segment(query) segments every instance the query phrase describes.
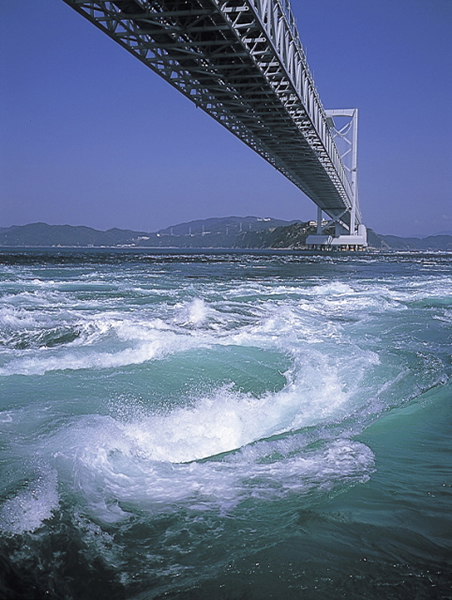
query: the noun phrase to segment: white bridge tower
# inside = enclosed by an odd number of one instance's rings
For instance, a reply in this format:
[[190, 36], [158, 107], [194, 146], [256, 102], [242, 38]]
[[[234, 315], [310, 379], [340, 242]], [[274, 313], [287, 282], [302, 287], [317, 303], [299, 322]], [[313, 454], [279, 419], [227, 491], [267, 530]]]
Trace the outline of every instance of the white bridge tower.
[[[361, 214], [359, 206], [358, 184], [358, 109], [341, 109], [325, 110], [328, 128], [337, 147], [351, 186], [351, 208], [347, 209], [329, 220], [323, 221], [323, 209], [318, 205], [317, 212], [317, 233], [308, 237], [306, 242], [308, 247], [316, 249], [361, 249], [367, 246], [367, 231], [365, 226], [361, 221]], [[341, 221], [346, 212], [350, 214], [348, 231], [343, 225]], [[322, 233], [332, 225], [336, 226], [334, 236]]]

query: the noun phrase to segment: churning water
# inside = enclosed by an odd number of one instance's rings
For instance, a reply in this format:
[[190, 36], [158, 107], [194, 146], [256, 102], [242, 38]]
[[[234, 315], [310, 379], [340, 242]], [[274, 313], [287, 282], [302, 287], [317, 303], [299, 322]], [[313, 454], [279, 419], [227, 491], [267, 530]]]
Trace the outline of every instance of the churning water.
[[117, 599], [297, 599], [452, 598], [450, 569], [452, 523], [451, 410], [452, 254], [367, 254], [328, 256], [221, 253], [179, 255], [161, 252], [48, 250], [0, 253], [0, 598], [10, 599], [112, 600]]

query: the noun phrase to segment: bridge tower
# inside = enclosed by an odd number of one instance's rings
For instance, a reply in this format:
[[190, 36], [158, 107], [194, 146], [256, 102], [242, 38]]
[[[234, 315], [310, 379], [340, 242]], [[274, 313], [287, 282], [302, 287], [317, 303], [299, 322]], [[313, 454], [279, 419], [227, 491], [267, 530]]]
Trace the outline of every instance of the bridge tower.
[[[361, 221], [358, 192], [358, 109], [334, 109], [325, 111], [328, 127], [337, 147], [351, 186], [351, 194], [350, 223], [349, 230], [345, 229], [340, 221], [341, 215], [323, 222], [323, 211], [319, 205], [317, 208], [317, 231], [315, 235], [308, 236], [306, 243], [310, 248], [321, 249], [331, 249], [335, 248], [346, 249], [361, 249], [367, 246], [367, 231], [365, 226]], [[334, 225], [335, 229], [334, 235], [325, 235], [324, 231]]]

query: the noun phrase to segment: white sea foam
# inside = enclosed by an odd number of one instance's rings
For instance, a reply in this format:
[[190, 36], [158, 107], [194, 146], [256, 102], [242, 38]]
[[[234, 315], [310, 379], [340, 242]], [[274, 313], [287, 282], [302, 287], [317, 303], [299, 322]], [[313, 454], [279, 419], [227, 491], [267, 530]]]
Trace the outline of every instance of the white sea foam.
[[[21, 357], [13, 356], [0, 370], [0, 375], [22, 374], [27, 375], [42, 375], [51, 371], [90, 369], [105, 369], [123, 366], [141, 364], [147, 361], [161, 358], [169, 353], [184, 351], [194, 347], [203, 347], [209, 340], [202, 338], [195, 338], [192, 334], [180, 333], [158, 319], [147, 322], [104, 318], [94, 323], [91, 319], [80, 326], [81, 338], [66, 347], [65, 351], [48, 349]], [[115, 336], [109, 341], [109, 347], [105, 351], [103, 341], [109, 336]], [[127, 342], [127, 348], [122, 342]]]
[[[156, 441], [148, 430], [152, 423], [146, 421], [139, 432], [139, 426], [122, 428], [115, 423], [110, 431], [104, 431], [78, 450], [75, 470], [77, 487], [95, 517], [110, 523], [128, 517], [128, 506], [150, 511], [167, 509], [174, 503], [199, 504], [230, 508], [250, 497], [272, 498], [290, 493], [306, 494], [313, 490], [331, 490], [338, 485], [348, 485], [368, 479], [374, 467], [373, 453], [363, 444], [347, 439], [325, 441], [316, 451], [307, 449], [302, 435], [293, 434], [284, 440], [264, 440], [241, 448], [238, 452], [215, 459], [185, 463], [152, 459], [150, 455], [160, 452], [159, 442], [168, 431], [155, 431]], [[171, 434], [171, 442], [179, 447], [174, 452], [165, 447], [166, 458], [191, 457], [194, 437], [186, 442], [180, 432]], [[237, 444], [242, 425], [230, 418], [224, 427], [216, 425], [216, 434], [226, 443]], [[190, 423], [193, 428], [186, 437], [197, 435], [198, 444], [213, 450], [217, 444], [214, 431], [198, 430]], [[183, 423], [173, 422], [177, 427]]]
[[[59, 283], [58, 293], [38, 282], [28, 282], [27, 291], [9, 297], [0, 309], [0, 320], [7, 329], [35, 333], [52, 329], [78, 328], [79, 337], [56, 348], [15, 348], [6, 354], [0, 374], [38, 375], [53, 372], [36, 390], [36, 402], [61, 403], [61, 414], [71, 414], [39, 428], [39, 434], [30, 444], [32, 451], [54, 461], [60, 479], [90, 514], [103, 522], [121, 520], [136, 509], [146, 511], [170, 510], [171, 505], [231, 507], [248, 498], [272, 498], [293, 492], [301, 495], [365, 481], [374, 469], [374, 456], [368, 447], [351, 439], [368, 417], [387, 407], [391, 389], [412, 378], [412, 365], [419, 357], [403, 358], [411, 341], [403, 337], [409, 303], [430, 298], [441, 300], [449, 294], [443, 282], [396, 281], [347, 278], [347, 282], [318, 277], [306, 279], [267, 277], [257, 280], [195, 280], [184, 288], [175, 278], [166, 279], [164, 269], [155, 290], [147, 270], [141, 273], [87, 274], [82, 282]], [[11, 533], [36, 530], [58, 508], [57, 475], [41, 476], [6, 500], [0, 511], [2, 529]], [[115, 368], [163, 359], [169, 359], [155, 368], [130, 370], [130, 405], [125, 419], [104, 415], [118, 396], [93, 400], [92, 415], [80, 414], [85, 408], [74, 410], [80, 394], [83, 406], [90, 406], [90, 380], [84, 389], [81, 377], [66, 377], [63, 370], [91, 370], [101, 380], [101, 369], [112, 369], [108, 381], [114, 388]], [[164, 382], [158, 381], [161, 398], [146, 394], [147, 373], [149, 389], [156, 385], [155, 376], [171, 383], [180, 376], [180, 397], [166, 402]], [[281, 355], [286, 385], [280, 390], [281, 373], [271, 379], [280, 364], [272, 357]], [[260, 386], [244, 386], [224, 373], [239, 373], [247, 383], [258, 380]], [[8, 411], [0, 414], [0, 421], [8, 431], [14, 427]], [[431, 318], [450, 319], [450, 311], [443, 308]], [[23, 393], [16, 379], [10, 385], [18, 398]], [[388, 336], [396, 320], [401, 335]], [[413, 391], [413, 383], [405, 395], [397, 392], [396, 403]], [[134, 403], [136, 388], [145, 400]], [[432, 370], [440, 368], [425, 359], [425, 365]], [[172, 406], [167, 413], [158, 412], [160, 406]], [[388, 335], [383, 345], [378, 343], [382, 334]], [[106, 286], [110, 274], [115, 283]], [[400, 346], [390, 346], [395, 338]], [[65, 388], [60, 398], [56, 390]], [[380, 360], [387, 360], [382, 370]]]
[[173, 463], [188, 462], [209, 457], [241, 448], [254, 441], [315, 424], [338, 411], [347, 400], [347, 396], [337, 388], [337, 381], [325, 382], [325, 394], [312, 396], [312, 390], [307, 390], [305, 396], [299, 387], [292, 385], [277, 394], [271, 394], [258, 398], [234, 394], [226, 389], [220, 390], [213, 397], [200, 399], [193, 407], [179, 408], [164, 416], [155, 415], [124, 426], [124, 433], [133, 440], [139, 450], [140, 455], [154, 461], [164, 461]]
[[105, 369], [124, 366], [132, 364], [139, 364], [157, 357], [162, 349], [157, 342], [146, 344], [142, 344], [136, 348], [130, 348], [117, 352], [85, 352], [82, 354], [76, 354], [73, 352], [68, 352], [63, 355], [51, 355], [44, 358], [36, 357], [20, 359], [11, 361], [8, 365], [0, 369], [0, 375], [7, 375], [17, 374], [30, 375], [42, 375], [48, 372], [55, 371], [90, 369]]
[[64, 293], [54, 290], [52, 285], [47, 289], [42, 290], [42, 289], [30, 291], [25, 290], [12, 294], [3, 294], [0, 299], [0, 303], [7, 306], [12, 306], [18, 308], [26, 308], [35, 309], [38, 307], [63, 306], [67, 306], [71, 304], [71, 298], [68, 298]]
[[236, 303], [232, 306], [222, 301], [216, 306], [199, 297], [175, 306], [172, 312], [165, 311], [159, 315], [154, 312], [126, 313], [119, 314], [114, 311], [103, 311], [101, 319], [96, 315], [87, 315], [82, 321], [78, 315], [75, 322], [72, 314], [66, 314], [63, 322], [70, 323], [77, 331], [77, 338], [67, 344], [65, 351], [48, 349], [43, 353], [37, 352], [11, 356], [11, 360], [0, 369], [0, 374], [39, 374], [59, 370], [100, 369], [139, 364], [193, 348], [211, 347], [217, 344], [271, 348], [294, 354], [305, 345], [341, 338], [344, 323], [320, 317], [319, 306], [305, 299], [293, 302], [266, 299], [253, 305], [252, 310], [243, 316], [241, 303]]
[[16, 534], [20, 534], [34, 531], [40, 527], [44, 521], [50, 518], [59, 505], [59, 497], [57, 489], [57, 474], [55, 470], [48, 469], [40, 474], [37, 478], [29, 483], [13, 497], [7, 500], [0, 508], [0, 529], [7, 533]]
[[202, 298], [195, 298], [188, 303], [184, 303], [179, 309], [179, 313], [176, 317], [176, 322], [187, 325], [198, 327], [204, 324], [208, 317], [209, 308]]
[[3, 328], [17, 328], [28, 327], [36, 325], [36, 319], [31, 313], [21, 308], [6, 305], [0, 308], [0, 326]]
[[325, 296], [333, 296], [354, 294], [355, 292], [353, 288], [349, 285], [339, 281], [330, 281], [330, 282], [312, 287], [312, 292], [314, 295]]
[[13, 416], [12, 411], [1, 411], [0, 414], [0, 423], [11, 423], [13, 420]]
[[[235, 505], [250, 496], [263, 498], [290, 492], [307, 493], [313, 489], [331, 489], [336, 485], [366, 480], [373, 467], [373, 455], [365, 445], [348, 440], [327, 436], [317, 450], [310, 450], [303, 433], [298, 432], [321, 422], [329, 423], [340, 417], [349, 398], [334, 378], [320, 381], [317, 375], [317, 386], [305, 389], [301, 385], [290, 384], [280, 392], [255, 398], [224, 388], [185, 407], [179, 407], [167, 414], [142, 415], [130, 422], [124, 423], [110, 417], [86, 417], [57, 436], [54, 441], [56, 460], [72, 464], [67, 470], [74, 474], [76, 487], [96, 517], [107, 522], [113, 522], [127, 517], [127, 504], [153, 511], [174, 502], [209, 503], [227, 508]], [[59, 439], [64, 435], [64, 445]]]

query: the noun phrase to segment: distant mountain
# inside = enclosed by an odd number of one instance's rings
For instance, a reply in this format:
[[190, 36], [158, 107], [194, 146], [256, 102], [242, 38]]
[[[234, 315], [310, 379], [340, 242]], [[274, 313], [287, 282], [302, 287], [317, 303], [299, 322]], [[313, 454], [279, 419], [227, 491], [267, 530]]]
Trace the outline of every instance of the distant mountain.
[[[249, 216], [247, 217], [228, 217], [199, 220], [178, 224], [152, 233], [114, 228], [104, 231], [82, 226], [52, 225], [41, 223], [0, 228], [0, 246], [7, 247], [149, 247], [172, 248], [254, 248], [304, 249], [306, 237], [316, 231], [315, 222], [286, 221], [277, 219]], [[379, 235], [369, 228], [368, 235], [369, 246], [376, 249], [389, 250], [435, 250], [452, 251], [452, 236], [448, 235], [429, 236], [425, 238], [405, 238], [389, 235]]]
[[272, 227], [265, 230], [255, 231], [248, 231], [239, 233], [236, 238], [235, 247], [242, 248], [270, 248], [281, 249], [285, 248], [294, 249], [304, 249], [307, 236], [316, 232], [316, 225], [311, 222], [297, 222], [284, 226]]
[[172, 226], [158, 231], [157, 233], [161, 235], [196, 235], [198, 234], [205, 235], [210, 233], [215, 234], [226, 234], [233, 233], [237, 234], [246, 231], [258, 231], [281, 226], [285, 226], [298, 222], [295, 220], [290, 221], [271, 218], [262, 218], [253, 216], [241, 217], [232, 216], [230, 217], [211, 218], [202, 220], [196, 220]]
[[280, 226], [289, 226], [297, 222], [271, 218], [263, 218], [252, 216], [243, 217], [229, 216], [231, 217], [212, 218], [201, 220], [197, 220], [179, 224], [160, 230], [154, 234], [158, 239], [153, 238], [153, 243], [145, 244], [163, 247], [165, 246], [185, 248], [226, 248], [243, 247], [237, 242], [246, 233], [267, 231]]
[[378, 237], [382, 242], [380, 246], [375, 245], [375, 247], [384, 248], [386, 244], [388, 248], [399, 250], [435, 250], [452, 251], [452, 235], [440, 235], [430, 236], [423, 238], [406, 238], [390, 235], [379, 235]]
[[0, 246], [23, 247], [159, 247], [200, 248], [219, 247], [230, 248], [234, 247], [237, 235], [245, 231], [257, 231], [283, 225], [288, 225], [294, 222], [277, 219], [249, 216], [247, 217], [234, 217], [214, 218], [178, 224], [152, 233], [114, 228], [106, 231], [102, 231], [83, 226], [57, 225], [49, 225], [45, 223], [35, 223], [22, 226], [14, 226], [6, 228], [0, 228]]
[[15, 226], [0, 229], [0, 245], [5, 246], [39, 247], [60, 246], [82, 247], [97, 246], [112, 246], [132, 244], [134, 240], [139, 239], [144, 233], [118, 229], [112, 229], [105, 231], [100, 231], [89, 227], [64, 225], [49, 225], [45, 223], [35, 223], [22, 226]]

